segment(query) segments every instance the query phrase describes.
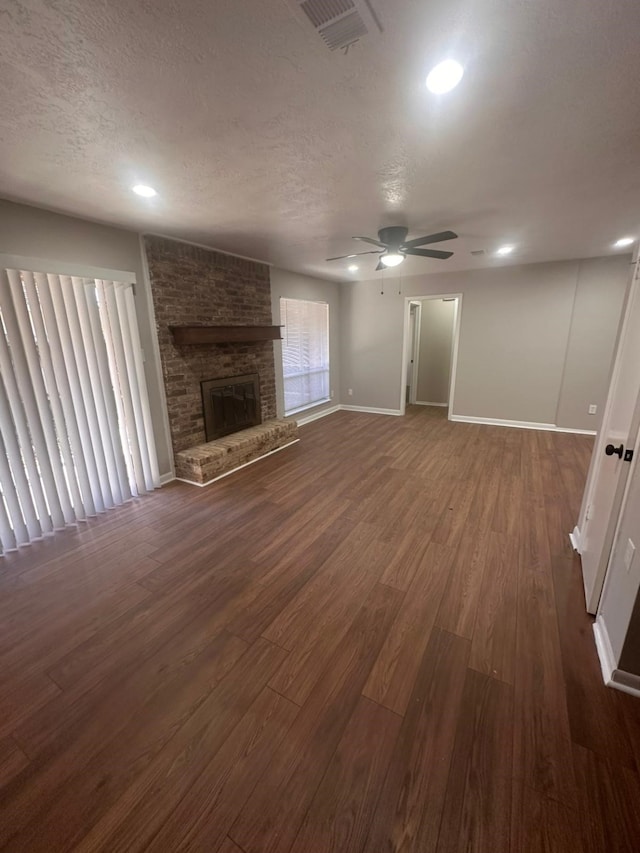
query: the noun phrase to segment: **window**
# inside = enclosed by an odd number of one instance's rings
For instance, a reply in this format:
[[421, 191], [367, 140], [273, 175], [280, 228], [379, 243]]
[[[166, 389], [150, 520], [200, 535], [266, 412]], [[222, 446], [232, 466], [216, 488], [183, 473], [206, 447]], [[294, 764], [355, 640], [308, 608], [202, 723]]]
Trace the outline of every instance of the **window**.
[[281, 314], [281, 321], [284, 326], [282, 348], [285, 408], [285, 414], [289, 415], [326, 401], [330, 400], [328, 310], [326, 303], [295, 299], [281, 298], [280, 302]]

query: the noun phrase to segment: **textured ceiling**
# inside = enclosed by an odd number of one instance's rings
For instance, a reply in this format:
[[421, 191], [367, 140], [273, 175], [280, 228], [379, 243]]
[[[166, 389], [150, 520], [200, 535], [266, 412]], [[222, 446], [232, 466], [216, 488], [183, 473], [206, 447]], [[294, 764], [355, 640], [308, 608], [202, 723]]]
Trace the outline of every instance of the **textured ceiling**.
[[[0, 195], [115, 224], [178, 236], [316, 275], [344, 278], [346, 263], [325, 264], [324, 257], [360, 249], [348, 238], [353, 234], [373, 235], [385, 224], [407, 224], [411, 237], [449, 227], [461, 234], [451, 261], [410, 260], [402, 267], [405, 275], [506, 262], [471, 256], [471, 250], [513, 243], [519, 247], [509, 263], [593, 256], [609, 253], [613, 239], [640, 227], [640, 2], [627, 0], [370, 0], [384, 31], [368, 35], [345, 54], [327, 50], [310, 24], [303, 25], [282, 0], [0, 0]], [[423, 85], [428, 69], [445, 56], [456, 56], [467, 68], [461, 85], [447, 96], [432, 96]], [[139, 181], [156, 187], [160, 196], [149, 202], [134, 196], [128, 187]], [[362, 261], [358, 277], [370, 277], [376, 259]]]

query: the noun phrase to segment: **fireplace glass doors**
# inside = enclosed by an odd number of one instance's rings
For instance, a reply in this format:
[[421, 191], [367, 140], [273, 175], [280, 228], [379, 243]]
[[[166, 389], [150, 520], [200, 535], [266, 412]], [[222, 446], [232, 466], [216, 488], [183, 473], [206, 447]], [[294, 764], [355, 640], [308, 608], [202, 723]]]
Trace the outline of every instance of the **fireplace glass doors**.
[[201, 382], [206, 441], [210, 441], [261, 423], [259, 375], [254, 373], [246, 375], [209, 380]]

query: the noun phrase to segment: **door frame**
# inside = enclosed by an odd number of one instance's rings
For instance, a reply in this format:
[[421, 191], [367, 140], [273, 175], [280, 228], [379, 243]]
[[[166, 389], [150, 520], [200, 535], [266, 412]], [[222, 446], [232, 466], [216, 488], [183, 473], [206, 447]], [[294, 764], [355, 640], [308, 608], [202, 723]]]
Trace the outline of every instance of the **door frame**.
[[415, 306], [416, 310], [414, 313], [414, 323], [412, 329], [410, 319], [408, 333], [411, 338], [411, 348], [407, 357], [412, 358], [413, 363], [410, 386], [409, 399], [409, 404], [415, 404], [417, 391], [417, 378], [419, 362], [419, 345], [421, 325], [421, 320], [422, 304], [420, 300], [411, 300], [409, 304], [409, 317], [411, 313], [411, 307]]
[[[422, 294], [404, 297], [403, 320], [402, 359], [400, 382], [400, 414], [404, 415], [406, 411], [406, 375], [408, 360], [408, 353], [407, 344], [410, 331], [410, 308], [412, 302], [431, 300], [456, 300], [453, 327], [451, 367], [449, 382], [448, 407], [448, 420], [452, 419], [453, 414], [457, 369], [462, 311], [463, 293], [446, 293], [442, 294]], [[417, 376], [416, 362], [414, 360], [414, 375], [412, 379]]]

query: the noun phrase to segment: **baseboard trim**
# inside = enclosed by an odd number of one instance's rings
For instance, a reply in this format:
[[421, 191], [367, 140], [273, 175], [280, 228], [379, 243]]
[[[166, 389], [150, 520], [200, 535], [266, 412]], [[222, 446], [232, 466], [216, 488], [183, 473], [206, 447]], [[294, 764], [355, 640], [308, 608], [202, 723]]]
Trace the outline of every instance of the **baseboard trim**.
[[449, 419], [452, 421], [515, 428], [578, 434], [592, 435], [596, 435], [596, 431], [559, 427], [551, 423], [537, 422], [528, 422], [476, 417], [451, 414]]
[[593, 436], [597, 435], [597, 430], [589, 430], [573, 428], [560, 427], [556, 426], [553, 431], [564, 433], [576, 434], [589, 435]]
[[160, 485], [161, 487], [175, 480], [176, 478], [174, 472], [168, 472], [168, 473], [161, 475], [159, 479]]
[[640, 676], [617, 669], [615, 657], [604, 621], [600, 616], [593, 625], [594, 636], [604, 682], [607, 686], [640, 698]]
[[222, 479], [267, 457], [298, 443], [301, 439], [295, 439], [286, 444], [274, 449], [255, 458], [213, 478], [205, 483], [200, 483], [183, 478], [176, 477], [175, 480], [202, 488], [206, 487]]
[[336, 412], [340, 411], [341, 407], [340, 405], [336, 405], [301, 417], [294, 417], [299, 427], [309, 423]]
[[581, 554], [581, 534], [579, 529], [576, 524], [573, 531], [569, 533], [569, 538], [573, 549], [579, 554]]
[[449, 404], [448, 403], [432, 402], [418, 401], [416, 400], [414, 404], [415, 405], [428, 406], [443, 407], [447, 408]]
[[403, 414], [400, 409], [390, 409], [371, 407], [367, 407], [347, 405], [341, 405], [339, 409], [346, 411], [379, 414], [385, 415], [400, 416]]

